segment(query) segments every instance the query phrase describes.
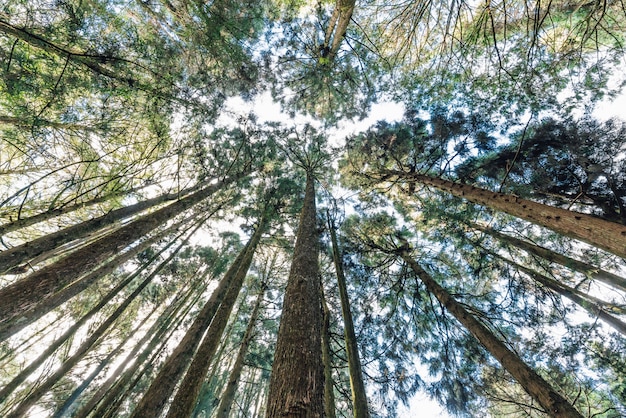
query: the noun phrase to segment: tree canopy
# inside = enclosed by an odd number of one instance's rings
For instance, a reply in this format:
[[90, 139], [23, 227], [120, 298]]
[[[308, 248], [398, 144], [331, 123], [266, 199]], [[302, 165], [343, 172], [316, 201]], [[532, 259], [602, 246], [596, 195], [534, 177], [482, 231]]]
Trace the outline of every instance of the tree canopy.
[[[186, 0], [0, 0], [0, 416], [103, 417], [144, 416], [399, 417], [418, 393], [425, 394], [455, 417], [625, 417], [626, 411], [626, 121], [602, 114], [624, 91], [626, 14], [622, 1], [420, 1]], [[282, 110], [269, 121], [258, 116], [261, 97], [270, 97]], [[385, 104], [402, 105], [403, 113], [384, 117], [371, 110]]]

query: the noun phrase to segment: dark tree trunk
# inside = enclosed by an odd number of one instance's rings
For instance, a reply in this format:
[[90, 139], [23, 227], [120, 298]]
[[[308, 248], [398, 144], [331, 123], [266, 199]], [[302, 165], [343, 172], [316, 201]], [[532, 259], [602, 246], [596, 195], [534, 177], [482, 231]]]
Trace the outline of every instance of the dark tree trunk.
[[333, 257], [338, 283], [344, 327], [344, 338], [347, 354], [353, 406], [353, 416], [356, 418], [369, 418], [369, 412], [366, 393], [362, 375], [361, 364], [350, 306], [342, 260], [341, 252], [338, 245], [335, 228], [329, 216], [329, 228], [333, 253]]
[[330, 340], [330, 311], [326, 302], [323, 287], [321, 287], [320, 292], [322, 303], [323, 316], [321, 333], [322, 343], [322, 359], [324, 367], [324, 410], [326, 418], [336, 418], [336, 409], [334, 393], [334, 382], [332, 376], [332, 358]]
[[473, 186], [453, 182], [416, 173], [407, 173], [400, 171], [388, 170], [383, 173], [391, 177], [396, 176], [401, 179], [416, 181], [425, 185], [432, 186], [455, 196], [463, 198], [475, 203], [486, 206], [550, 229], [562, 235], [589, 243], [594, 246], [624, 258], [626, 258], [626, 226], [608, 221], [585, 214], [554, 207], [520, 198], [516, 196], [491, 191]]
[[248, 249], [253, 252], [263, 233], [259, 227], [254, 233], [246, 247], [242, 250], [192, 324], [181, 341], [161, 368], [157, 376], [132, 413], [130, 417], [139, 418], [157, 416], [161, 413], [174, 390], [176, 385], [185, 371], [212, 320], [220, 304], [225, 297], [230, 286], [233, 282], [238, 271], [242, 268]]
[[486, 233], [497, 239], [522, 249], [529, 253], [545, 259], [550, 262], [556, 263], [568, 268], [576, 271], [590, 278], [597, 280], [626, 292], [626, 279], [592, 265], [555, 252], [551, 250], [511, 236], [477, 224], [471, 224], [471, 227]]
[[425, 271], [411, 256], [408, 250], [404, 249], [400, 253], [402, 258], [419, 277], [429, 292], [434, 295], [447, 310], [482, 344], [519, 383], [530, 396], [538, 402], [547, 414], [555, 418], [582, 418], [581, 414], [547, 382], [525, 363], [487, 328], [482, 324], [460, 304]]
[[236, 359], [231, 371], [227, 384], [218, 406], [216, 418], [228, 418], [237, 390], [246, 355], [248, 351], [248, 347], [253, 337], [253, 331], [260, 313], [261, 303], [262, 303], [266, 288], [266, 284], [261, 284], [261, 288], [256, 300], [247, 326], [240, 344]]
[[180, 387], [173, 400], [168, 411], [167, 418], [186, 418], [191, 415], [196, 405], [199, 393], [204, 382], [214, 355], [222, 338], [231, 313], [244, 282], [253, 259], [255, 250], [265, 228], [266, 219], [262, 219], [253, 235], [255, 239], [248, 248], [239, 268], [206, 333], [181, 383]]
[[308, 173], [304, 204], [301, 214], [292, 263], [285, 294], [274, 359], [272, 370], [266, 415], [268, 418], [289, 417], [311, 418], [324, 416], [324, 383], [321, 347], [321, 312], [319, 268], [318, 264], [319, 240], [316, 222], [314, 179]]
[[0, 324], [11, 322], [22, 313], [31, 309], [42, 301], [50, 297], [59, 290], [78, 279], [85, 273], [95, 268], [105, 260], [147, 234], [154, 229], [206, 198], [226, 185], [235, 181], [242, 176], [233, 176], [152, 213], [144, 216], [121, 228], [108, 236], [104, 237], [58, 261], [0, 290]]

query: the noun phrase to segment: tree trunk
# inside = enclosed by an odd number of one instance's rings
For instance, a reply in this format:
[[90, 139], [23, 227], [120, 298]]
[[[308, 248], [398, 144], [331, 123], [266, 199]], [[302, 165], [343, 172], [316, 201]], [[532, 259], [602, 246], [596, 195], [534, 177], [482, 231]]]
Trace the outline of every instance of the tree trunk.
[[531, 269], [514, 262], [495, 253], [489, 251], [489, 254], [523, 272], [530, 277], [563, 297], [567, 298], [585, 310], [593, 317], [599, 318], [611, 326], [621, 334], [626, 336], [626, 323], [608, 313], [605, 309], [605, 305], [613, 305], [606, 302], [590, 296], [576, 289], [563, 284], [543, 275], [538, 273]]
[[319, 237], [316, 225], [314, 178], [308, 174], [303, 208], [301, 214], [292, 263], [285, 294], [271, 377], [266, 416], [270, 418], [287, 417], [301, 417], [305, 418], [324, 417], [324, 404], [323, 399], [324, 383], [321, 347], [321, 311], [319, 269], [318, 263]]
[[116, 197], [124, 196], [137, 191], [147, 186], [143, 186], [123, 191], [113, 192], [107, 195], [95, 198], [88, 201], [67, 206], [63, 206], [45, 211], [25, 218], [21, 218], [9, 223], [4, 224], [0, 226], [0, 236], [34, 225], [38, 223], [43, 222], [61, 215], [71, 213], [80, 209], [87, 208], [107, 201]]
[[470, 227], [486, 233], [497, 239], [523, 249], [529, 253], [545, 259], [550, 262], [556, 263], [568, 268], [576, 271], [592, 279], [597, 280], [626, 292], [626, 279], [592, 265], [555, 252], [551, 250], [508, 235], [487, 227], [472, 223]]
[[[128, 206], [113, 210], [106, 214], [97, 218], [91, 219], [25, 243], [4, 251], [0, 252], [0, 273], [6, 272], [23, 263], [62, 245], [86, 236], [106, 226], [110, 226], [117, 222], [138, 214], [148, 209], [153, 208], [165, 202], [175, 200], [187, 195], [197, 189], [196, 187], [176, 193], [169, 193]], [[215, 191], [209, 187], [205, 190], [210, 190], [209, 196]], [[224, 185], [230, 183], [225, 180]], [[196, 194], [202, 194], [201, 191]], [[231, 178], [232, 181], [237, 179]]]
[[249, 243], [245, 246], [231, 266], [181, 341], [161, 368], [157, 376], [135, 408], [131, 415], [132, 418], [154, 417], [158, 416], [164, 408], [181, 376], [185, 371], [190, 360], [193, 356], [216, 312], [219, 305], [225, 297], [230, 286], [234, 281], [238, 272], [243, 266], [248, 250], [253, 252], [261, 237], [262, 231], [259, 227], [250, 239]]
[[324, 410], [326, 418], [336, 418], [335, 409], [336, 411], [334, 392], [334, 382], [332, 376], [332, 362], [330, 340], [330, 311], [326, 302], [323, 286], [320, 289], [320, 293], [322, 304], [323, 317], [321, 334], [322, 344], [322, 358], [324, 369]]
[[[84, 324], [112, 300], [128, 285], [174, 244], [177, 239], [184, 234], [184, 231], [139, 268], [136, 272], [132, 274], [107, 293], [100, 301], [58, 338], [48, 345], [44, 351], [5, 386], [0, 391], [0, 404], [4, 401], [8, 395], [14, 391], [29, 375], [42, 365], [47, 358], [51, 355], [79, 330]], [[189, 238], [186, 239], [160, 265], [156, 267], [149, 277], [156, 275], [179, 251], [186, 243]]]
[[244, 363], [245, 358], [248, 351], [248, 347], [252, 339], [254, 328], [260, 312], [261, 303], [262, 303], [266, 288], [266, 284], [261, 284], [261, 288], [254, 305], [248, 324], [241, 341], [236, 359], [231, 371], [227, 384], [218, 406], [216, 418], [228, 418], [234, 400]]
[[516, 196], [491, 191], [473, 186], [453, 182], [416, 173], [408, 173], [392, 170], [386, 170], [383, 174], [417, 182], [434, 187], [458, 197], [464, 198], [472, 202], [492, 208], [545, 227], [565, 236], [583, 241], [626, 259], [626, 226], [604, 220], [585, 214], [554, 207], [520, 198]]
[[[112, 272], [124, 263], [130, 260], [159, 240], [166, 236], [180, 227], [182, 222], [176, 224], [162, 232], [132, 248], [104, 265], [78, 280], [46, 299], [39, 301], [32, 309], [22, 312], [19, 317], [0, 324], [0, 341], [4, 340], [8, 338], [34, 322], [49, 312], [58, 307], [87, 288], [99, 279]], [[171, 241], [159, 254], [171, 246], [183, 234], [180, 234], [177, 238]], [[115, 289], [121, 289], [118, 285]]]
[[[197, 289], [196, 293], [193, 297], [193, 300], [183, 307], [180, 314], [177, 313], [173, 314], [171, 320], [167, 321], [152, 337], [146, 346], [136, 358], [128, 356], [134, 363], [119, 376], [115, 375], [111, 375], [112, 384], [110, 389], [106, 389], [101, 395], [103, 399], [96, 399], [94, 405], [98, 408], [87, 408], [86, 404], [74, 418], [79, 418], [86, 417], [90, 414], [94, 417], [102, 418], [107, 417], [114, 417], [119, 415], [117, 412], [119, 406], [129, 392], [128, 388], [133, 388], [144, 373], [145, 371], [145, 365], [152, 365], [157, 364], [158, 358], [172, 336], [179, 329], [183, 326], [183, 322], [193, 307], [198, 303], [203, 293], [203, 289]], [[136, 376], [135, 381], [131, 383], [131, 380], [138, 370], [144, 364], [144, 370]], [[170, 323], [173, 324], [170, 328]]]
[[429, 292], [434, 295], [445, 308], [483, 345], [518, 382], [530, 396], [538, 402], [547, 414], [555, 418], [582, 418], [581, 414], [563, 397], [554, 390], [551, 385], [526, 364], [485, 326], [480, 322], [460, 304], [425, 271], [411, 256], [407, 248], [403, 248], [400, 253], [402, 258], [419, 277]]
[[89, 400], [81, 406], [80, 410], [73, 414], [71, 418], [86, 418], [95, 408], [118, 379], [120, 379], [129, 364], [134, 360], [140, 362], [141, 355], [137, 356], [142, 347], [147, 343], [149, 348], [151, 339], [155, 338], [158, 340], [167, 333], [171, 324], [180, 312], [188, 303], [194, 295], [200, 296], [206, 278], [202, 278], [188, 289], [183, 288], [171, 303], [169, 303], [162, 313], [159, 318], [133, 347], [116, 369], [112, 372], [107, 380], [103, 382]]
[[342, 260], [341, 252], [338, 246], [335, 228], [328, 216], [334, 263], [338, 282], [344, 328], [344, 339], [346, 347], [352, 396], [353, 408], [353, 416], [356, 418], [369, 418], [369, 412], [366, 393], [362, 375], [361, 364], [350, 306]]
[[31, 309], [41, 301], [51, 296], [57, 291], [76, 280], [83, 274], [96, 267], [105, 260], [161, 225], [194, 205], [226, 185], [235, 181], [241, 176], [237, 175], [222, 181], [150, 214], [146, 215], [119, 229], [115, 233], [100, 239], [51, 265], [47, 266], [23, 279], [0, 290], [0, 312], [1, 324], [11, 321], [22, 313]]
[[199, 346], [175, 396], [168, 410], [167, 418], [187, 418], [192, 414], [212, 360], [216, 352], [234, 306], [242, 287], [253, 259], [256, 247], [263, 233], [267, 221], [264, 214], [253, 236], [254, 240], [248, 248], [231, 284]]
[[124, 312], [128, 307], [137, 297], [146, 286], [151, 283], [161, 269], [167, 265], [175, 256], [177, 252], [186, 244], [188, 237], [180, 246], [149, 275], [136, 288], [115, 310], [77, 349], [59, 368], [40, 385], [29, 394], [7, 418], [16, 418], [24, 416], [33, 405], [49, 390], [72, 368], [80, 361], [83, 357], [104, 335], [109, 328]]

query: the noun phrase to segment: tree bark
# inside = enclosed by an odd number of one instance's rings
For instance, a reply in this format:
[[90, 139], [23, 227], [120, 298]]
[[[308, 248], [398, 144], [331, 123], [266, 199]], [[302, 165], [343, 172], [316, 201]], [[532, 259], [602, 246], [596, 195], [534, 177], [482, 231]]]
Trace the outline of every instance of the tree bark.
[[167, 418], [186, 418], [191, 415], [196, 405], [199, 393], [204, 382], [212, 360], [216, 352], [234, 306], [242, 287], [253, 259], [256, 247], [265, 229], [266, 220], [264, 215], [260, 221], [256, 231], [253, 235], [254, 239], [248, 248], [231, 284], [199, 346], [175, 396], [168, 410]]
[[[47, 298], [40, 301], [31, 309], [21, 312], [20, 316], [14, 320], [10, 320], [0, 324], [0, 341], [4, 340], [15, 334], [34, 322], [49, 312], [58, 307], [90, 286], [99, 279], [112, 272], [117, 268], [137, 255], [165, 236], [178, 229], [183, 222], [180, 222], [139, 244], [107, 263], [86, 275], [58, 292]], [[164, 249], [169, 248], [177, 239], [173, 239]], [[121, 287], [117, 286], [118, 292]]]
[[106, 236], [58, 261], [35, 272], [27, 277], [0, 290], [0, 325], [13, 320], [23, 312], [30, 310], [41, 301], [50, 297], [57, 291], [70, 284], [114, 254], [131, 244], [151, 231], [181, 213], [225, 186], [241, 177], [237, 175], [206, 188], [155, 212], [144, 216], [121, 228], [113, 234]]
[[429, 292], [434, 295], [447, 310], [482, 344], [519, 383], [530, 396], [538, 402], [548, 415], [555, 418], [579, 418], [583, 417], [567, 400], [554, 390], [551, 385], [526, 364], [485, 326], [481, 323], [459, 303], [426, 272], [411, 256], [408, 249], [404, 248], [399, 253], [402, 258], [418, 276]]
[[324, 369], [324, 410], [326, 418], [336, 418], [336, 409], [334, 393], [334, 382], [332, 376], [332, 362], [330, 340], [330, 311], [326, 302], [323, 287], [323, 285], [320, 290], [320, 294], [322, 303], [322, 308], [323, 314], [321, 335], [322, 343], [322, 358]]
[[556, 263], [568, 268], [576, 271], [592, 279], [597, 280], [626, 292], [626, 279], [600, 268], [558, 253], [546, 248], [531, 243], [523, 240], [497, 231], [491, 228], [472, 223], [470, 227], [486, 233], [497, 239], [523, 249], [529, 253], [545, 259], [550, 262]]
[[216, 312], [219, 305], [225, 297], [230, 286], [234, 281], [237, 273], [243, 266], [248, 250], [253, 252], [261, 237], [262, 232], [259, 227], [250, 239], [249, 243], [244, 247], [206, 303], [181, 341], [161, 368], [158, 374], [132, 413], [131, 418], [155, 417], [160, 415], [180, 378], [187, 368], [189, 362], [193, 356]]
[[321, 311], [319, 269], [318, 263], [319, 239], [316, 222], [314, 179], [309, 172], [307, 176], [306, 191], [297, 234], [293, 258], [284, 300], [271, 376], [266, 415], [268, 418], [291, 417], [311, 418], [324, 416], [324, 403], [323, 399], [324, 383], [321, 347]]
[[236, 359], [231, 371], [227, 384], [218, 406], [216, 418], [228, 418], [230, 413], [244, 365], [245, 358], [248, 351], [248, 347], [253, 337], [253, 333], [260, 311], [261, 304], [263, 300], [266, 288], [266, 284], [261, 284], [261, 288], [256, 300], [247, 326], [240, 344]]
[[179, 313], [188, 303], [194, 295], [200, 296], [203, 282], [206, 278], [202, 278], [188, 289], [182, 289], [172, 302], [167, 306], [158, 319], [132, 348], [124, 359], [110, 375], [108, 379], [102, 383], [95, 393], [91, 397], [76, 413], [72, 415], [72, 418], [86, 418], [96, 407], [105, 396], [107, 392], [124, 374], [127, 367], [133, 360], [140, 363], [142, 354], [137, 355], [143, 346], [148, 342], [147, 350], [151, 345], [151, 340], [155, 338], [157, 342], [165, 335], [170, 328], [170, 324], [175, 320]]
[[333, 254], [333, 259], [338, 283], [344, 328], [344, 339], [346, 348], [348, 363], [353, 406], [353, 416], [356, 418], [369, 418], [369, 411], [365, 386], [363, 381], [360, 358], [354, 326], [350, 306], [342, 260], [341, 252], [338, 245], [335, 228], [329, 216], [328, 218]]
[[386, 170], [383, 174], [417, 182], [434, 187], [458, 197], [464, 198], [472, 202], [495, 209], [536, 224], [550, 229], [565, 236], [583, 241], [626, 259], [626, 225], [611, 222], [585, 214], [554, 207], [520, 198], [516, 196], [495, 192], [469, 185], [462, 184], [416, 173], [409, 173], [393, 170]]

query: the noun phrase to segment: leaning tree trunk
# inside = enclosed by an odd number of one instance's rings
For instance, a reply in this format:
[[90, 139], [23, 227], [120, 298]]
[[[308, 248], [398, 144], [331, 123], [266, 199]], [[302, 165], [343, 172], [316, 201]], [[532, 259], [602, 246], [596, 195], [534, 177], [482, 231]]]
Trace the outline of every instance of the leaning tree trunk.
[[369, 412], [366, 393], [362, 375], [361, 364], [350, 306], [341, 254], [338, 244], [335, 228], [329, 216], [328, 218], [330, 235], [333, 252], [333, 259], [337, 278], [341, 304], [344, 327], [344, 339], [346, 347], [352, 396], [353, 408], [353, 416], [356, 418], [369, 418]]
[[[35, 359], [16, 376], [0, 390], [0, 404], [22, 383], [27, 379], [29, 375], [39, 368], [53, 353], [67, 341], [91, 318], [112, 300], [128, 285], [146, 269], [163, 253], [176, 241], [173, 240], [135, 272], [125, 279], [112, 289], [92, 308], [75, 323], [71, 326], [60, 336], [46, 346], [45, 350]], [[151, 275], [156, 275], [173, 257], [182, 247], [183, 243], [163, 262], [159, 265]]]
[[263, 300], [266, 288], [266, 284], [262, 283], [259, 293], [255, 302], [249, 321], [240, 344], [236, 359], [231, 371], [226, 387], [218, 405], [216, 418], [228, 418], [236, 393], [242, 370], [243, 370], [245, 357], [248, 352], [248, 347], [253, 337], [253, 332], [260, 313], [261, 304]]
[[334, 382], [332, 376], [332, 360], [330, 340], [330, 312], [325, 297], [323, 287], [320, 288], [320, 293], [322, 304], [322, 310], [323, 314], [321, 335], [322, 343], [322, 358], [324, 369], [324, 410], [326, 418], [336, 418], [336, 407], [334, 393]]
[[525, 274], [559, 295], [570, 300], [588, 312], [593, 317], [599, 318], [608, 324], [623, 335], [626, 336], [626, 323], [608, 313], [605, 308], [606, 305], [613, 306], [613, 305], [601, 300], [588, 295], [576, 289], [560, 283], [533, 270], [512, 261], [493, 252], [489, 251], [489, 254], [498, 259], [525, 273]]
[[85, 273], [95, 268], [105, 260], [142, 237], [154, 229], [206, 198], [226, 185], [235, 181], [242, 176], [236, 175], [165, 207], [142, 217], [123, 227], [118, 230], [75, 252], [53, 264], [45, 267], [18, 281], [0, 290], [0, 325], [12, 321], [22, 313], [31, 309], [43, 300], [49, 298], [57, 291], [78, 279]]
[[[63, 245], [87, 236], [103, 228], [157, 206], [168, 201], [179, 199], [198, 189], [200, 185], [177, 193], [166, 194], [117, 209], [97, 218], [91, 219], [25, 243], [4, 251], [0, 252], [0, 274], [9, 271], [25, 262]], [[208, 187], [209, 195], [215, 191]], [[202, 191], [195, 193], [202, 196]]]
[[381, 174], [393, 177], [414, 181], [437, 188], [458, 197], [464, 198], [472, 202], [495, 209], [525, 220], [545, 227], [565, 236], [583, 241], [626, 259], [626, 225], [611, 222], [585, 214], [554, 207], [520, 198], [516, 196], [495, 192], [469, 185], [457, 183], [417, 173], [409, 173], [393, 170], [387, 170]]
[[286, 417], [324, 417], [324, 383], [321, 347], [321, 311], [319, 270], [318, 259], [319, 246], [316, 219], [314, 179], [308, 172], [304, 204], [301, 214], [292, 263], [285, 294], [272, 370], [266, 415], [269, 418]]
[[411, 256], [408, 248], [404, 247], [398, 252], [402, 258], [418, 276], [430, 293], [434, 295], [445, 308], [483, 345], [518, 382], [530, 396], [538, 402], [547, 414], [555, 418], [584, 418], [579, 412], [546, 381], [524, 362], [486, 327], [482, 324], [429, 275]]
[[[40, 301], [31, 309], [23, 311], [18, 317], [0, 324], [0, 342], [13, 335], [78, 294], [90, 286], [99, 279], [114, 271], [114, 270], [140, 253], [159, 240], [178, 229], [184, 221], [182, 221], [172, 226], [139, 244], [78, 280], [47, 298]], [[170, 247], [181, 236], [190, 228], [187, 228], [183, 233], [179, 234], [177, 238], [171, 241], [164, 250]]]
[[248, 248], [239, 268], [206, 333], [193, 359], [169, 408], [167, 418], [187, 418], [193, 413], [201, 388], [204, 382], [212, 360], [216, 352], [236, 301], [239, 295], [253, 258], [256, 247], [264, 230], [267, 219], [265, 214], [260, 221], [254, 234], [255, 242]]
[[[67, 372], [73, 368], [96, 343], [101, 340], [105, 333], [121, 316], [148, 284], [150, 284], [160, 271], [165, 266], [173, 259], [177, 252], [174, 252], [165, 260], [149, 275], [140, 283], [137, 287], [98, 327], [77, 349], [57, 370], [35, 389], [24, 399], [20, 403], [17, 407], [7, 418], [16, 418], [24, 416], [30, 408], [64, 376]], [[184, 246], [187, 240], [186, 240], [176, 249], [178, 250]]]
[[544, 247], [539, 246], [523, 240], [497, 231], [492, 228], [473, 223], [469, 226], [473, 228], [486, 233], [499, 240], [505, 242], [522, 249], [532, 254], [576, 271], [592, 279], [597, 280], [626, 292], [626, 278], [617, 275], [587, 263], [572, 258], [558, 253]]
[[257, 228], [246, 246], [242, 250], [194, 321], [176, 348], [168, 358], [156, 377], [131, 414], [131, 418], [138, 418], [158, 416], [164, 408], [180, 378], [187, 368], [189, 362], [194, 355], [221, 302], [225, 298], [229, 288], [236, 279], [237, 274], [244, 266], [247, 273], [248, 267], [243, 265], [249, 251], [253, 253], [262, 235], [262, 228]]
[[157, 320], [134, 346], [129, 352], [124, 359], [110, 375], [98, 388], [88, 401], [84, 403], [76, 413], [71, 416], [74, 418], [84, 418], [92, 412], [108, 391], [123, 374], [132, 360], [139, 362], [141, 355], [137, 356], [146, 343], [150, 344], [150, 340], [154, 338], [160, 339], [167, 331], [170, 325], [175, 319], [180, 311], [185, 307], [194, 295], [200, 295], [199, 289], [205, 286], [197, 286], [205, 281], [205, 277], [196, 281], [196, 285], [192, 285], [188, 288], [182, 289], [172, 302], [166, 307]]

